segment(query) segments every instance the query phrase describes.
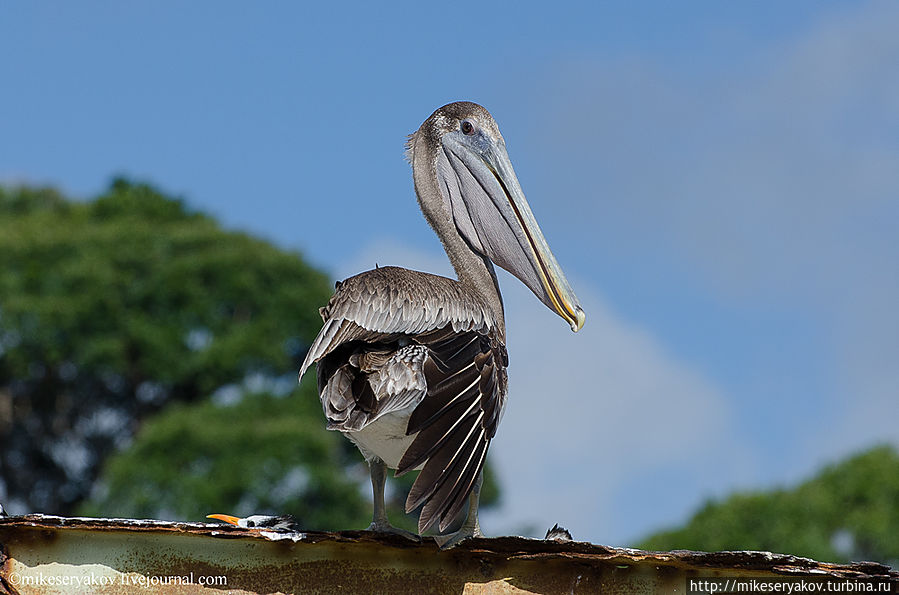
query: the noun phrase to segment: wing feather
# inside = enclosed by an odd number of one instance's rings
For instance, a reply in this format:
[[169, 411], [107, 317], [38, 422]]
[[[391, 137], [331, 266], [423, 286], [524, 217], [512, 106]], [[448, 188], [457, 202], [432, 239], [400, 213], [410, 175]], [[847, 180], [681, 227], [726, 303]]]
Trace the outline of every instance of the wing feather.
[[455, 481], [444, 481], [434, 493], [423, 509], [420, 518], [419, 526], [429, 526], [439, 520], [439, 531], [444, 531], [461, 511], [472, 488], [483, 467], [489, 442], [483, 439], [483, 429], [479, 434], [472, 436], [469, 447], [460, 451], [468, 454], [467, 459], [461, 456], [457, 458], [450, 469], [444, 475], [448, 478], [455, 478]]
[[398, 476], [424, 463], [424, 467], [413, 485], [406, 502], [407, 513], [425, 503], [419, 519], [419, 531], [423, 532], [438, 522], [442, 532], [461, 510], [483, 466], [490, 440], [495, 434], [506, 395], [505, 350], [494, 338], [476, 333], [466, 333], [429, 344], [430, 358], [426, 360], [423, 370], [428, 384], [428, 394], [410, 415], [407, 434], [418, 434], [403, 456], [397, 470]]
[[394, 267], [382, 267], [352, 277], [341, 283], [327, 305], [321, 310], [324, 326], [310, 348], [301, 367], [299, 378], [303, 376], [310, 366], [341, 345], [354, 340], [374, 341], [395, 340], [397, 335], [416, 335], [450, 326], [454, 332], [476, 331], [481, 332], [496, 331], [496, 325], [491, 316], [491, 311], [479, 296], [467, 290], [457, 281], [436, 275]]
[[490, 310], [478, 295], [456, 281], [434, 275], [385, 266], [340, 282], [333, 297], [321, 311], [324, 324], [301, 366], [300, 377], [316, 362], [322, 403], [331, 429], [356, 432], [386, 413], [416, 404], [406, 427], [407, 436], [415, 436], [399, 462], [397, 476], [424, 465], [406, 500], [407, 512], [423, 505], [418, 527], [421, 533], [437, 523], [442, 532], [461, 511], [482, 469], [489, 444], [496, 431], [505, 401], [507, 356], [502, 343], [504, 330], [497, 327]]

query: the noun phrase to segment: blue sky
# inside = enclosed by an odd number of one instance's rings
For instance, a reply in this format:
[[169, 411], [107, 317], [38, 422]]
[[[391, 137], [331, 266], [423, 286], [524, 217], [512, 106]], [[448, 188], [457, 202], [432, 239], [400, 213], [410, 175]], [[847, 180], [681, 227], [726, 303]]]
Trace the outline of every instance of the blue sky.
[[298, 251], [338, 278], [384, 263], [450, 273], [440, 246], [417, 209], [402, 143], [437, 106], [463, 98], [484, 104], [497, 118], [531, 208], [587, 311], [587, 326], [575, 336], [512, 277], [501, 278], [509, 312], [510, 402], [491, 454], [506, 488], [503, 510], [485, 517], [485, 531], [496, 534], [560, 522], [581, 539], [622, 546], [659, 527], [679, 523], [708, 496], [798, 482], [823, 464], [882, 441], [899, 444], [899, 155], [899, 6], [894, 2], [798, 2], [482, 3], [303, 6], [299, 3], [167, 2], [4, 3], [0, 11], [0, 182], [51, 183], [78, 197], [99, 193], [116, 173], [152, 182], [226, 222]]

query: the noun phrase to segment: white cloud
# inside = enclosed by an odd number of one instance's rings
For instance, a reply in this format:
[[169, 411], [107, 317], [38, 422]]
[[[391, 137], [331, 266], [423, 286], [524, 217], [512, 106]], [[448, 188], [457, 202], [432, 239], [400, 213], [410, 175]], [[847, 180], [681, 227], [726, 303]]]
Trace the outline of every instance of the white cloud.
[[[510, 362], [510, 395], [506, 413], [493, 450], [493, 459], [503, 481], [505, 506], [495, 522], [507, 531], [531, 521], [543, 530], [558, 522], [572, 530], [577, 538], [619, 544], [683, 517], [695, 504], [696, 494], [720, 493], [755, 465], [737, 440], [733, 415], [726, 396], [699, 372], [672, 356], [650, 332], [617, 317], [591, 285], [576, 282], [579, 299], [587, 314], [587, 324], [578, 334], [572, 334], [563, 320], [555, 316], [511, 276], [503, 275], [503, 290], [506, 297]], [[630, 493], [647, 485], [656, 485], [657, 494]], [[657, 480], [661, 474], [675, 482], [661, 489]]]
[[447, 257], [441, 252], [430, 252], [413, 249], [399, 241], [391, 238], [377, 237], [369, 239], [365, 237], [366, 245], [346, 263], [337, 263], [335, 275], [337, 279], [344, 279], [364, 271], [372, 269], [376, 266], [400, 266], [404, 268], [437, 274], [455, 278], [452, 268]]

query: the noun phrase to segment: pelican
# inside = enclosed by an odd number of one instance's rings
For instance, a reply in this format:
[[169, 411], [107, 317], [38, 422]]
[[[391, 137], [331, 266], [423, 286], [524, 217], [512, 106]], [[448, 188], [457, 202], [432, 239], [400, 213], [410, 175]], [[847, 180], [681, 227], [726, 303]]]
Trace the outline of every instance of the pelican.
[[418, 526], [419, 535], [436, 525], [442, 534], [469, 502], [467, 519], [456, 533], [436, 537], [441, 547], [451, 547], [467, 538], [481, 535], [477, 514], [483, 465], [504, 409], [507, 387], [504, 309], [494, 264], [512, 273], [577, 332], [584, 324], [585, 314], [549, 248], [520, 187], [496, 122], [485, 108], [470, 102], [454, 102], [438, 109], [408, 139], [407, 154], [421, 211], [442, 242], [458, 280], [392, 266], [373, 269], [337, 283], [335, 294], [320, 311], [324, 324], [302, 364], [299, 377], [317, 362], [317, 381], [328, 429], [340, 431], [356, 445], [370, 465], [374, 512], [369, 530], [403, 533], [389, 524], [384, 502], [386, 468], [394, 469], [396, 476], [421, 469], [404, 505], [407, 514], [422, 505]]

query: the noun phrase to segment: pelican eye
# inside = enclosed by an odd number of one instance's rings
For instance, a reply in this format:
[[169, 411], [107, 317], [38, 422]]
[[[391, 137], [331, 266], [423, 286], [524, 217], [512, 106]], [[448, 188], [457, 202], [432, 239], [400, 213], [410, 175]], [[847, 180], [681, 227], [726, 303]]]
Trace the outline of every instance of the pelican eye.
[[247, 523], [247, 527], [249, 528], [253, 528], [256, 526], [256, 522], [251, 520], [248, 520]]
[[475, 128], [473, 124], [468, 120], [463, 120], [461, 123], [460, 128], [463, 134], [470, 136], [475, 133]]

